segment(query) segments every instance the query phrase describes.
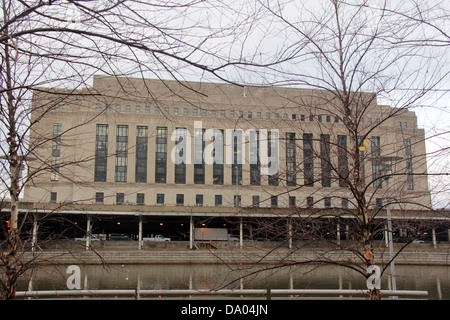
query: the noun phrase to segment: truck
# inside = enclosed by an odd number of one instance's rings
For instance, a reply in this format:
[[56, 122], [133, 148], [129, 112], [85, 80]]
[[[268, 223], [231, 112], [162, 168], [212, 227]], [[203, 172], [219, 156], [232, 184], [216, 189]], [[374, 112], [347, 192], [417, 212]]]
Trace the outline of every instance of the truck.
[[144, 241], [157, 241], [162, 242], [167, 241], [171, 241], [171, 239], [169, 238], [164, 237], [160, 234], [159, 234], [155, 236], [151, 235], [151, 237], [145, 237], [141, 239]]
[[234, 237], [228, 233], [228, 229], [224, 228], [195, 228], [194, 231], [194, 240], [199, 241], [238, 241], [238, 238]]

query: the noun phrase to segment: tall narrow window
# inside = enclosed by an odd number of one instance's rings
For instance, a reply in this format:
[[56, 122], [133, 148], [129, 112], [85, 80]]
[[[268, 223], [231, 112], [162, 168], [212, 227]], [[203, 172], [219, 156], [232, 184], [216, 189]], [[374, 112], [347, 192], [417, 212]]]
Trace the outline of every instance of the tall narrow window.
[[145, 203], [145, 194], [143, 193], [137, 193], [136, 197], [136, 201], [137, 205], [144, 205]]
[[313, 136], [312, 134], [304, 133], [303, 136], [303, 147], [304, 169], [304, 185], [307, 186], [314, 186], [314, 177], [313, 154]]
[[137, 126], [136, 141], [136, 157], [135, 178], [135, 182], [142, 183], [147, 183], [147, 164], [148, 142], [148, 126]]
[[[365, 148], [359, 148], [359, 180], [360, 180], [362, 185], [365, 185]], [[360, 136], [358, 136], [358, 145], [359, 147], [363, 147], [364, 146], [364, 142], [362, 137]]]
[[94, 181], [99, 182], [106, 182], [107, 170], [108, 136], [108, 124], [97, 124], [96, 131], [96, 146], [95, 153], [94, 176]]
[[347, 143], [347, 136], [345, 135], [338, 135], [338, 164], [339, 182], [339, 186], [342, 187], [347, 187], [348, 183], [347, 182], [349, 172], [348, 165]]
[[241, 195], [234, 195], [234, 207], [241, 207]]
[[203, 206], [203, 195], [201, 194], [197, 194], [196, 197], [196, 206]]
[[232, 175], [232, 184], [235, 185], [242, 185], [242, 161], [237, 160], [242, 156], [243, 147], [240, 141], [241, 141], [242, 135], [242, 131], [240, 130], [236, 130], [234, 135], [233, 136], [233, 154]]
[[278, 196], [271, 196], [271, 207], [273, 208], [277, 208], [278, 206]]
[[194, 147], [194, 183], [197, 184], [204, 184], [205, 182], [205, 160], [204, 158], [205, 142], [203, 138], [205, 130], [206, 129], [202, 129], [196, 128], [195, 127], [194, 138], [197, 141], [201, 141], [201, 145], [199, 146]]
[[60, 154], [61, 146], [61, 141], [62, 127], [61, 123], [55, 123], [53, 126], [53, 132], [52, 153], [52, 158], [51, 177], [51, 181], [58, 181], [59, 179]]
[[252, 196], [252, 206], [256, 208], [259, 207], [260, 201], [260, 196], [259, 196], [255, 195], [257, 196]]
[[286, 171], [287, 185], [290, 186], [295, 186], [296, 184], [296, 150], [295, 133], [286, 133]]
[[[269, 132], [268, 133], [268, 145], [267, 143], [268, 149], [268, 154], [269, 160], [272, 156], [272, 153], [276, 154], [277, 150], [272, 150], [272, 139], [274, 139], [276, 141], [277, 136], [271, 131]], [[279, 182], [279, 173], [277, 172], [276, 174], [270, 175], [268, 177], [268, 184], [274, 186], [278, 186]], [[269, 167], [273, 166], [272, 165], [271, 161], [269, 164]]]
[[221, 206], [222, 206], [222, 195], [215, 195], [215, 205], [216, 207]]
[[120, 205], [124, 204], [124, 193], [116, 193], [116, 204]]
[[[372, 173], [373, 187], [377, 188], [381, 188], [382, 187], [381, 178], [380, 180], [381, 174], [381, 161], [375, 160], [377, 161], [372, 161]], [[381, 155], [380, 136], [373, 136], [371, 139], [371, 155], [373, 158], [382, 156]]]
[[97, 192], [95, 195], [95, 200], [96, 204], [103, 204], [104, 202], [104, 193], [100, 192]]
[[213, 184], [222, 185], [223, 185], [224, 181], [224, 142], [223, 144], [224, 138], [224, 130], [220, 130], [220, 134], [218, 134], [218, 133], [214, 135], [214, 151], [213, 174]]
[[128, 148], [128, 125], [118, 125], [116, 135], [116, 154], [115, 177], [115, 182], [127, 182], [127, 164], [128, 156], [127, 158]]
[[406, 139], [404, 140], [405, 150], [406, 167], [407, 181], [407, 189], [410, 190], [414, 190], [413, 170], [412, 161], [412, 154], [411, 141], [410, 139]]
[[250, 184], [253, 185], [260, 185], [261, 181], [261, 176], [260, 171], [261, 173], [260, 164], [260, 159], [259, 155], [260, 151], [259, 140], [259, 132], [257, 131], [252, 131], [254, 130], [250, 131]]
[[155, 160], [155, 183], [166, 183], [167, 159], [167, 127], [157, 127], [156, 143]]
[[322, 186], [325, 187], [331, 187], [331, 170], [330, 147], [330, 135], [326, 134], [321, 134], [320, 137], [320, 142], [321, 164], [321, 178]]
[[289, 196], [289, 208], [296, 208], [296, 197], [294, 196]]
[[[175, 152], [177, 152], [179, 157], [183, 159], [185, 159], [184, 154], [186, 148], [183, 147], [186, 145], [186, 137], [187, 133], [186, 128], [177, 128], [176, 131]], [[174, 179], [176, 184], [185, 184], [186, 182], [186, 165], [185, 161], [180, 162], [182, 163], [176, 163], [175, 166], [175, 175]]]
[[176, 205], [179, 206], [183, 206], [184, 204], [184, 194], [177, 194], [176, 197]]

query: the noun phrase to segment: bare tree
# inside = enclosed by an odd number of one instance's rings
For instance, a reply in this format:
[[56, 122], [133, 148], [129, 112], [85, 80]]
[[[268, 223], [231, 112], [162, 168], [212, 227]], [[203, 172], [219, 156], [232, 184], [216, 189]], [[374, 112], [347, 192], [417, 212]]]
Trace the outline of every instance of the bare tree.
[[[230, 58], [222, 53], [252, 20], [247, 17], [240, 20], [240, 12], [249, 10], [243, 3], [226, 4], [210, 1], [134, 1], [130, 0], [102, 1], [45, 0], [35, 1], [14, 1], [2, 0], [1, 5], [2, 11], [0, 31], [1, 53], [1, 114], [0, 118], [2, 171], [1, 179], [3, 198], [6, 202], [2, 208], [7, 249], [1, 256], [5, 271], [5, 278], [1, 280], [3, 300], [14, 298], [17, 279], [27, 268], [22, 259], [22, 253], [25, 249], [24, 227], [19, 218], [21, 207], [20, 195], [26, 183], [31, 183], [33, 175], [22, 175], [22, 170], [33, 160], [37, 160], [35, 175], [42, 171], [59, 172], [60, 168], [75, 164], [57, 162], [45, 159], [36, 151], [47, 144], [57, 144], [62, 135], [70, 136], [73, 127], [45, 136], [35, 136], [31, 142], [29, 138], [35, 127], [49, 112], [62, 108], [76, 98], [82, 88], [89, 87], [89, 82], [94, 74], [159, 78], [184, 79], [193, 71], [223, 79], [222, 71], [230, 62]], [[101, 101], [106, 98], [86, 88], [81, 94], [91, 96]], [[83, 119], [84, 125], [95, 118]]]
[[[271, 54], [263, 56], [250, 53], [242, 78], [250, 85], [259, 81], [271, 85], [293, 86], [302, 89], [316, 89], [312, 93], [301, 94], [297, 97], [287, 97], [280, 94], [280, 99], [286, 99], [286, 113], [302, 112], [307, 119], [288, 120], [280, 129], [286, 132], [284, 144], [287, 150], [289, 141], [302, 156], [293, 155], [293, 162], [279, 174], [280, 184], [286, 187], [277, 194], [268, 194], [268, 198], [301, 190], [309, 203], [301, 203], [302, 208], [293, 208], [288, 216], [302, 218], [299, 225], [290, 225], [302, 246], [309, 242], [320, 240], [331, 242], [333, 250], [352, 252], [358, 258], [337, 263], [357, 270], [368, 279], [372, 274], [367, 268], [380, 262], [375, 259], [376, 240], [390, 229], [379, 218], [386, 209], [394, 208], [402, 212], [407, 219], [407, 211], [432, 209], [426, 181], [427, 175], [425, 143], [423, 138], [412, 138], [415, 132], [402, 130], [403, 122], [397, 127], [399, 140], [389, 136], [397, 125], [397, 120], [418, 106], [429, 104], [429, 99], [435, 99], [449, 72], [446, 67], [447, 49], [438, 47], [439, 40], [431, 37], [423, 28], [425, 20], [420, 13], [433, 14], [432, 8], [422, 8], [421, 4], [415, 3], [408, 9], [417, 12], [414, 19], [407, 18], [402, 4], [382, 1], [358, 1], [349, 3], [338, 0], [313, 2], [275, 1], [257, 1], [266, 12], [268, 31], [263, 41], [277, 41], [270, 36], [284, 39]], [[253, 232], [280, 234], [279, 223], [260, 223]], [[336, 241], [336, 223], [343, 219], [348, 226], [346, 242]], [[413, 235], [410, 241], [425, 232], [425, 224], [409, 225]], [[325, 255], [308, 263], [336, 263]], [[370, 289], [370, 298], [380, 299], [380, 289]], [[390, 171], [383, 167], [386, 155], [391, 158]], [[413, 180], [424, 187], [420, 191], [411, 186]], [[433, 29], [442, 36], [443, 30], [432, 24]], [[327, 189], [332, 183], [340, 188]], [[384, 145], [380, 146], [380, 136], [383, 136]], [[312, 208], [320, 206], [325, 201], [324, 209]], [[411, 144], [417, 153], [411, 155]], [[393, 259], [389, 259], [383, 271], [387, 268]], [[293, 245], [294, 252], [302, 248]], [[331, 201], [338, 209], [333, 211]], [[281, 228], [286, 235], [286, 225]], [[389, 183], [389, 189], [384, 188]]]

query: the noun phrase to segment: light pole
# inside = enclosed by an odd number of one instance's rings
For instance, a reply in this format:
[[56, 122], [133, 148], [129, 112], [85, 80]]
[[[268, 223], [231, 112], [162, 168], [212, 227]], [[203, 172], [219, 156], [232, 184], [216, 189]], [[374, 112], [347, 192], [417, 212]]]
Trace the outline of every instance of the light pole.
[[[397, 291], [396, 282], [396, 275], [394, 259], [393, 241], [392, 222], [390, 203], [389, 186], [389, 180], [392, 173], [392, 163], [402, 159], [402, 157], [394, 156], [380, 156], [372, 159], [372, 161], [379, 161], [382, 165], [382, 172], [385, 176], [386, 186], [385, 196], [386, 200], [387, 222], [388, 244], [389, 248], [390, 260], [391, 282], [393, 291]], [[398, 298], [397, 296], [393, 296], [394, 299]]]

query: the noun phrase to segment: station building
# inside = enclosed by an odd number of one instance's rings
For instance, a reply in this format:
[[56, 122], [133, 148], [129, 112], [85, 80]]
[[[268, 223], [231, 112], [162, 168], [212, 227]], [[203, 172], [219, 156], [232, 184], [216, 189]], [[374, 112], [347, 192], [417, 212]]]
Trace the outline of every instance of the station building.
[[[367, 208], [385, 213], [384, 203], [387, 195], [396, 202], [391, 207], [397, 219], [428, 219], [431, 200], [428, 185], [424, 129], [418, 128], [415, 113], [378, 104], [374, 93], [363, 93], [353, 97], [354, 110], [342, 110], [332, 93], [320, 90], [277, 87], [248, 87], [222, 83], [166, 81], [162, 80], [105, 76], [95, 76], [92, 86], [79, 89], [44, 89], [34, 91], [32, 121], [36, 123], [29, 135], [35, 161], [29, 162], [28, 173], [30, 180], [25, 189], [24, 201], [37, 212], [65, 214], [85, 226], [76, 233], [123, 233], [140, 239], [151, 234], [162, 234], [175, 240], [190, 240], [190, 247], [194, 246], [193, 227], [226, 227], [243, 242], [247, 239], [285, 235], [252, 232], [252, 219], [273, 219], [283, 217], [310, 217], [312, 211], [337, 218], [354, 209], [353, 195], [344, 178], [354, 168], [348, 152], [352, 146], [348, 116], [357, 124], [362, 181], [367, 185]], [[394, 175], [389, 179], [389, 191], [384, 186], [382, 157], [391, 157]]]

